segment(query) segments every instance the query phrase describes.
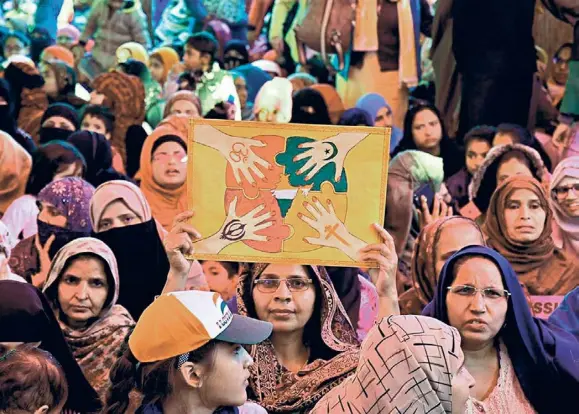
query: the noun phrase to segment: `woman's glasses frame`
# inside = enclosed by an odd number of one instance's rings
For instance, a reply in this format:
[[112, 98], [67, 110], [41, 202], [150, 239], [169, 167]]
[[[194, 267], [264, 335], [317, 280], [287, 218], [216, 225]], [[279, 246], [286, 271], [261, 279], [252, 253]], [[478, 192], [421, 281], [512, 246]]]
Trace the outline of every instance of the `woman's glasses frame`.
[[[286, 279], [258, 279], [253, 282], [254, 287], [256, 287], [260, 292], [265, 293], [275, 293], [279, 288], [283, 281], [286, 285], [286, 286], [290, 292], [302, 292], [307, 290], [313, 283], [312, 279], [300, 278], [290, 278]], [[264, 284], [268, 282], [272, 283], [271, 288], [267, 288]], [[294, 284], [298, 282], [303, 283], [303, 286], [297, 286]]]
[[466, 297], [474, 297], [479, 291], [484, 298], [494, 300], [506, 298], [507, 299], [512, 295], [508, 290], [493, 288], [477, 288], [473, 286], [467, 285], [458, 285], [456, 286], [451, 286], [447, 287], [447, 290], [459, 296]]

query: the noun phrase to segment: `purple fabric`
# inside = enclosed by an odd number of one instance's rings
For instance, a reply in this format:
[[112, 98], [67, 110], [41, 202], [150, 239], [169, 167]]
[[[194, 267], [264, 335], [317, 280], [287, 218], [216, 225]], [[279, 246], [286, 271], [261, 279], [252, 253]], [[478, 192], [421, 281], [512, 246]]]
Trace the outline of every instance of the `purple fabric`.
[[52, 204], [63, 215], [67, 218], [65, 229], [74, 232], [90, 233], [92, 229], [90, 218], [90, 201], [95, 191], [94, 187], [87, 182], [77, 177], [68, 177], [52, 182], [42, 189], [38, 195], [38, 200]]
[[567, 294], [559, 306], [548, 319], [549, 322], [557, 326], [574, 335], [577, 340], [579, 340], [579, 287], [577, 287]]
[[468, 246], [456, 253], [447, 260], [441, 272], [434, 300], [423, 310], [423, 315], [432, 316], [449, 325], [446, 303], [447, 288], [453, 283], [455, 265], [460, 258], [472, 256], [484, 257], [495, 263], [501, 271], [505, 288], [511, 293], [505, 323], [499, 334], [506, 346], [518, 379], [527, 398], [539, 414], [567, 412], [569, 407], [576, 405], [579, 380], [579, 343], [571, 334], [548, 322], [533, 317], [523, 290], [520, 285], [516, 274], [507, 260], [492, 249], [480, 246]]

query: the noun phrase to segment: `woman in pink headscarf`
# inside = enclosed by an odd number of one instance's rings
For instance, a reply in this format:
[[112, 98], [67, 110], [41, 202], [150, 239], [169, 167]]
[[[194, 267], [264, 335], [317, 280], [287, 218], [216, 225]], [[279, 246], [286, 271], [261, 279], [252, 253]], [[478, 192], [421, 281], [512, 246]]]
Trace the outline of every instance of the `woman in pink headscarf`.
[[558, 225], [553, 237], [556, 244], [568, 253], [573, 257], [579, 257], [579, 156], [575, 156], [566, 159], [557, 166], [553, 173], [550, 185], [550, 203], [554, 216], [555, 221]]

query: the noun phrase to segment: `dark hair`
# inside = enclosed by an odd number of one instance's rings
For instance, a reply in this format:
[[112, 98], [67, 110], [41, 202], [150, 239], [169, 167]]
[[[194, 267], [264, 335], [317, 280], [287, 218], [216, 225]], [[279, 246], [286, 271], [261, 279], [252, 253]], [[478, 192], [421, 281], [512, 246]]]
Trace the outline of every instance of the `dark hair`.
[[48, 184], [53, 181], [54, 175], [65, 167], [73, 164], [83, 169], [83, 175], [87, 168], [86, 162], [83, 156], [78, 149], [71, 144], [64, 141], [57, 141], [55, 140], [42, 145], [36, 149], [32, 157], [32, 166], [26, 186], [25, 193], [36, 196]]
[[465, 150], [469, 146], [471, 142], [476, 140], [481, 141], [486, 141], [492, 148], [492, 143], [495, 136], [497, 132], [497, 128], [487, 125], [481, 125], [473, 128], [465, 134], [464, 139], [464, 144]]
[[[239, 262], [216, 262], [218, 263], [227, 271], [229, 280], [230, 278], [231, 280], [234, 276], [239, 275], [240, 269], [241, 266]], [[200, 260], [201, 265], [209, 260]]]
[[449, 141], [445, 127], [440, 111], [432, 104], [424, 102], [421, 102], [410, 107], [404, 119], [404, 127], [402, 139], [392, 153], [391, 158], [402, 152], [408, 150], [418, 150], [414, 140], [413, 131], [413, 123], [418, 113], [427, 110], [432, 111], [438, 118], [441, 125], [442, 135], [442, 139], [440, 144], [442, 149], [445, 141]]
[[61, 405], [68, 399], [68, 388], [65, 375], [61, 367], [51, 354], [29, 345], [25, 345], [0, 356], [0, 411], [7, 412], [12, 410], [32, 412], [45, 404], [53, 409]]
[[566, 42], [568, 43], [563, 43], [555, 52], [553, 55], [553, 59], [557, 59], [562, 50], [567, 48], [568, 50], [569, 48], [572, 53], [573, 49], [573, 45], [574, 44]]
[[528, 129], [516, 124], [506, 123], [498, 124], [497, 130], [497, 134], [502, 134], [509, 135], [513, 138], [513, 143], [517, 143], [525, 145], [534, 149], [539, 153], [547, 170], [552, 171], [552, 164], [550, 158], [540, 143]]
[[210, 55], [212, 64], [217, 56], [219, 45], [217, 39], [209, 32], [204, 31], [202, 32], [194, 33], [186, 40], [186, 45], [200, 52], [201, 55], [205, 54]]
[[163, 144], [169, 142], [173, 142], [177, 143], [186, 151], [187, 151], [187, 147], [185, 141], [184, 143], [183, 139], [176, 135], [165, 135], [156, 140], [152, 147], [151, 152], [151, 157], [153, 157], [153, 155], [158, 148]]
[[[186, 90], [194, 92], [196, 91], [197, 80], [193, 74], [189, 72], [184, 72], [179, 75], [178, 80], [178, 89], [179, 91], [184, 90]], [[186, 87], [182, 87], [182, 84], [186, 82], [187, 83]]]
[[96, 118], [101, 120], [105, 127], [105, 133], [112, 133], [114, 129], [115, 119], [114, 115], [109, 108], [99, 105], [87, 105], [84, 109], [82, 113], [81, 120], [81, 124], [85, 117], [89, 115]]
[[120, 66], [126, 74], [136, 76], [142, 80], [146, 80], [144, 79], [149, 76], [149, 72], [147, 66], [142, 62], [131, 58], [124, 62], [117, 65]]
[[[304, 266], [309, 278], [312, 279], [316, 295], [313, 313], [310, 319], [306, 324], [304, 328], [304, 344], [309, 345], [310, 349], [310, 361], [317, 359], [329, 360], [339, 353], [330, 349], [324, 342], [321, 336], [322, 326], [322, 302], [323, 292], [318, 278], [309, 266]], [[252, 280], [253, 264], [249, 264], [245, 267], [242, 279], [242, 298], [247, 310], [247, 316], [258, 319], [257, 313], [255, 309], [255, 304], [253, 300], [253, 289], [254, 285]]]
[[[144, 363], [139, 364], [128, 346], [128, 336], [121, 350], [122, 354], [112, 367], [110, 374], [111, 385], [107, 393], [106, 405], [102, 412], [104, 414], [124, 414], [130, 404], [129, 393], [136, 389], [143, 395], [142, 405], [159, 405], [174, 391], [173, 383], [177, 370], [178, 356], [156, 362]], [[220, 341], [212, 340], [196, 350], [189, 352], [188, 362], [199, 363], [212, 357], [216, 346]]]

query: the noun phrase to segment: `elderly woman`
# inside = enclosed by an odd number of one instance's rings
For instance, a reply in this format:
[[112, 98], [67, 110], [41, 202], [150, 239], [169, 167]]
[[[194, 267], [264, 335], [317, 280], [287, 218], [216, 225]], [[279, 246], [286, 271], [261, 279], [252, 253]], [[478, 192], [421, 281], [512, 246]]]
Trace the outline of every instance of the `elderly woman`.
[[[270, 412], [281, 413], [308, 412], [328, 391], [354, 372], [359, 362], [359, 341], [324, 267], [281, 264], [256, 264], [250, 266], [247, 273], [242, 276], [238, 289], [237, 301], [240, 314], [273, 323], [273, 333], [269, 339], [252, 347], [250, 352], [255, 363], [250, 369], [250, 397]], [[379, 295], [379, 317], [398, 313], [394, 282], [396, 263], [393, 241], [386, 231], [376, 226], [383, 243], [366, 246], [360, 250], [360, 260], [377, 262], [380, 267], [371, 270], [370, 275]]]
[[169, 263], [163, 245], [164, 230], [153, 220], [151, 209], [141, 190], [135, 185], [126, 181], [110, 181], [99, 186], [92, 197], [90, 205], [90, 217], [95, 234], [94, 237], [104, 242], [113, 252], [117, 260], [120, 278], [120, 290], [118, 303], [127, 309], [136, 321], [146, 307], [162, 292], [169, 269]]
[[37, 218], [38, 233], [19, 242], [12, 251], [10, 259], [10, 266], [15, 273], [38, 286], [44, 283], [50, 262], [58, 250], [70, 241], [80, 237], [88, 237], [92, 230], [89, 215], [89, 203], [95, 189], [90, 184], [77, 177], [69, 177], [52, 182], [42, 189], [38, 195], [37, 199], [40, 211]]
[[36, 345], [41, 349], [50, 353], [58, 362], [64, 371], [69, 388], [69, 396], [64, 408], [78, 413], [91, 413], [99, 410], [101, 406], [98, 396], [87, 380], [73, 357], [53, 312], [45, 296], [37, 289], [30, 284], [9, 280], [0, 280], [0, 331], [0, 355], [22, 344]]
[[110, 384], [109, 371], [117, 357], [118, 350], [135, 323], [126, 309], [116, 304], [118, 297], [119, 278], [116, 260], [112, 251], [101, 241], [90, 238], [79, 238], [64, 246], [54, 258], [43, 291], [51, 305], [73, 355], [90, 383], [100, 396], [103, 402]]
[[439, 219], [423, 228], [415, 243], [411, 266], [412, 288], [401, 294], [400, 299], [401, 314], [420, 314], [425, 306], [433, 299], [440, 272], [446, 260], [460, 249], [470, 245], [485, 246], [485, 238], [481, 229], [475, 222], [467, 218], [456, 216], [452, 216]]
[[469, 246], [454, 254], [446, 263], [442, 270], [433, 302], [425, 309], [426, 313], [458, 329], [462, 342], [461, 347], [465, 354], [465, 366], [474, 377], [476, 382], [470, 393], [474, 413], [548, 413], [565, 412], [574, 404], [579, 376], [579, 366], [574, 359], [579, 353], [579, 345], [573, 336], [547, 322], [533, 318], [517, 276], [508, 261], [498, 253], [486, 247]]
[[558, 228], [556, 244], [571, 256], [574, 257], [579, 257], [579, 156], [574, 156], [566, 159], [559, 164], [554, 171], [550, 183], [550, 205]]
[[552, 237], [552, 213], [549, 207], [549, 203], [541, 184], [533, 178], [524, 176], [515, 176], [504, 181], [496, 190], [492, 197], [483, 230], [488, 237], [488, 245], [503, 255], [512, 265], [520, 280], [532, 295], [564, 295], [579, 284], [579, 268], [576, 263], [576, 258], [555, 247]]

